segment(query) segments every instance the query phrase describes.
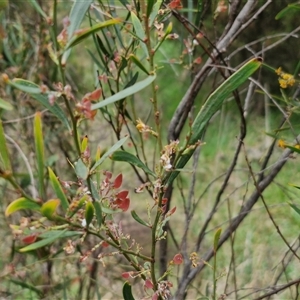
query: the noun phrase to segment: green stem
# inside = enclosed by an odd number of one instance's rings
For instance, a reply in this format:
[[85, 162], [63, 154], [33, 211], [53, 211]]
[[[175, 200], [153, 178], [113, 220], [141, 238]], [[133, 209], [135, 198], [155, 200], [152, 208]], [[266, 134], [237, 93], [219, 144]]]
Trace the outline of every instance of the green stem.
[[[72, 133], [78, 157], [79, 156], [81, 155], [79, 139], [78, 138], [77, 124], [77, 120], [75, 116], [71, 107], [70, 102], [65, 95], [62, 95], [63, 99], [72, 122]], [[54, 44], [54, 49], [56, 53], [58, 53], [60, 49], [57, 39], [57, 0], [54, 0], [53, 11], [53, 24], [52, 29]], [[58, 60], [58, 68], [61, 79], [62, 85], [66, 87], [66, 82], [64, 68], [62, 65], [61, 60], [62, 55], [59, 55]]]

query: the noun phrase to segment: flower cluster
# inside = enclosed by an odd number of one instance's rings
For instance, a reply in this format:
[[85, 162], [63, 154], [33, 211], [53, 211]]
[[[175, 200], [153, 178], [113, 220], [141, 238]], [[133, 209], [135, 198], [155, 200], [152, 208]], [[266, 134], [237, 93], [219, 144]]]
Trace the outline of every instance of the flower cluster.
[[137, 130], [141, 133], [148, 133], [152, 134], [152, 135], [157, 137], [159, 135], [156, 132], [151, 129], [152, 128], [148, 126], [143, 123], [141, 119], [137, 119], [139, 120], [136, 120], [137, 124], [136, 126]]
[[172, 169], [171, 160], [171, 156], [176, 153], [178, 147], [179, 141], [177, 140], [175, 141], [171, 141], [169, 145], [164, 146], [163, 153], [161, 157], [160, 158], [160, 162], [162, 166], [166, 171], [170, 171]]
[[276, 71], [275, 69], [276, 74], [280, 76], [279, 77], [278, 79], [280, 87], [284, 89], [288, 87], [289, 86], [293, 86], [295, 84], [295, 80], [294, 76], [288, 73], [283, 72], [281, 67], [279, 67]]

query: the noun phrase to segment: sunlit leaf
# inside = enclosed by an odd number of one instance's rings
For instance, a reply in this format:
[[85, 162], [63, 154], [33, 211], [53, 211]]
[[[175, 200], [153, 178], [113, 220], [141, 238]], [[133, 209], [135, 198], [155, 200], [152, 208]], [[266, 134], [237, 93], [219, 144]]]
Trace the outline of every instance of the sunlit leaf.
[[91, 109], [93, 110], [101, 108], [106, 106], [110, 104], [123, 99], [140, 91], [149, 85], [155, 80], [156, 76], [157, 75], [150, 75], [145, 79], [141, 81], [140, 81], [133, 85], [117, 93], [112, 96], [107, 98], [104, 100], [92, 105]]
[[50, 199], [42, 205], [41, 210], [42, 215], [46, 217], [51, 220], [53, 216], [57, 209], [57, 208], [60, 204], [60, 200], [58, 199]]
[[55, 192], [57, 197], [60, 199], [61, 203], [63, 209], [66, 210], [68, 209], [69, 205], [67, 198], [61, 186], [61, 185], [53, 171], [49, 166], [48, 168], [50, 181], [53, 188]]
[[49, 237], [41, 240], [35, 243], [29, 245], [23, 248], [19, 249], [20, 252], [26, 252], [30, 251], [35, 250], [48, 245], [51, 244], [57, 240], [57, 239], [62, 238], [63, 234], [66, 230], [64, 231], [59, 231], [55, 233], [51, 233], [53, 234]]
[[125, 136], [125, 137], [121, 139], [111, 147], [108, 151], [103, 154], [101, 158], [97, 161], [95, 163], [91, 169], [90, 172], [92, 172], [100, 165], [104, 162], [106, 158], [107, 158], [114, 152], [122, 146], [128, 138], [128, 136]]
[[4, 100], [1, 98], [0, 99], [0, 109], [9, 110], [13, 110], [13, 106], [8, 102]]
[[94, 206], [92, 202], [88, 201], [86, 204], [85, 209], [85, 214], [86, 226], [88, 229], [89, 225], [93, 219], [94, 215], [94, 210], [95, 212]]
[[25, 209], [34, 210], [39, 211], [41, 207], [38, 203], [23, 197], [13, 201], [13, 202], [9, 204], [5, 211], [5, 215], [8, 216], [17, 211]]
[[38, 112], [35, 114], [34, 123], [34, 138], [35, 142], [36, 158], [37, 162], [38, 180], [39, 194], [42, 199], [45, 199], [44, 176], [45, 170], [44, 145], [44, 141], [43, 137], [42, 126], [41, 114], [42, 113]]
[[100, 30], [108, 26], [115, 25], [122, 22], [122, 20], [120, 19], [111, 19], [100, 23], [98, 23], [89, 28], [83, 29], [79, 32], [81, 33], [74, 33], [72, 38], [71, 39], [68, 43], [65, 50], [67, 50], [73, 47], [86, 39], [86, 38]]
[[217, 228], [217, 230], [214, 237], [214, 252], [216, 252], [218, 248], [218, 245], [222, 230], [220, 227], [218, 230]]
[[110, 158], [115, 161], [123, 161], [131, 164], [136, 166], [140, 168], [150, 175], [151, 175], [156, 178], [156, 174], [152, 171], [138, 158], [134, 155], [128, 152], [124, 151], [115, 151], [111, 156]]

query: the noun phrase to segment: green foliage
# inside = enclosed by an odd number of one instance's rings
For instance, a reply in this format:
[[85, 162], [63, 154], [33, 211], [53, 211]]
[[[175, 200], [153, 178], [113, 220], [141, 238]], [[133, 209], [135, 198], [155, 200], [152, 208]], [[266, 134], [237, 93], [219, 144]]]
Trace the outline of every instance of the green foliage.
[[[241, 33], [253, 24], [261, 12], [269, 12], [265, 4], [248, 1], [229, 10], [225, 1], [189, 3], [187, 8], [179, 0], [163, 1], [74, 1], [71, 6], [31, 0], [27, 9], [35, 14], [38, 24], [26, 24], [18, 3], [5, 13], [8, 21], [0, 17], [7, 36], [3, 41], [3, 60], [1, 64], [5, 67], [0, 88], [0, 172], [3, 202], [14, 240], [11, 251], [12, 263], [18, 264], [17, 273], [23, 268], [26, 275], [10, 272], [4, 275], [5, 279], [25, 290], [39, 297], [56, 298], [104, 298], [106, 290], [112, 293], [110, 286], [118, 288], [110, 298], [134, 299], [132, 289], [138, 298], [167, 299], [173, 297], [180, 300], [185, 298], [220, 299], [218, 285], [234, 287], [237, 299], [245, 296], [237, 288], [242, 285], [237, 274], [243, 251], [237, 251], [244, 241], [237, 245], [241, 224], [255, 204], [266, 188], [274, 179], [292, 153], [299, 153], [299, 142], [290, 139], [296, 136], [291, 117], [299, 113], [297, 89], [299, 61], [291, 74], [276, 66], [268, 66], [268, 53], [264, 66], [259, 55], [241, 54], [233, 58], [235, 52], [240, 53], [255, 46], [262, 41], [251, 40], [250, 44], [239, 46]], [[284, 124], [267, 130], [273, 142], [264, 161], [250, 164], [247, 149], [251, 141], [246, 140], [246, 128], [252, 117], [248, 104], [255, 89], [270, 100], [284, 116]], [[277, 74], [276, 97], [264, 87], [264, 79], [257, 70], [268, 70], [273, 81]], [[196, 277], [207, 265], [214, 273], [204, 294], [201, 290], [204, 276]], [[275, 17], [280, 19], [299, 6], [291, 4]], [[232, 133], [222, 131], [223, 120], [234, 117], [230, 122]], [[100, 274], [105, 274], [108, 283], [102, 295]], [[275, 149], [276, 139], [280, 148], [286, 149], [281, 160]], [[299, 215], [299, 206], [290, 200], [289, 205]], [[182, 82], [184, 93], [172, 93]], [[41, 276], [41, 264], [47, 266], [48, 274]], [[279, 233], [279, 228], [266, 205], [267, 212]], [[230, 239], [231, 259], [226, 243]], [[234, 202], [229, 198], [240, 191]], [[7, 292], [14, 293], [14, 289], [7, 285]], [[224, 155], [223, 145], [230, 147]], [[170, 119], [176, 128], [168, 127]], [[105, 273], [97, 268], [107, 266]], [[217, 273], [223, 267], [230, 271]], [[15, 25], [8, 23], [14, 17]], [[220, 282], [226, 274], [226, 283]], [[174, 139], [165, 141], [166, 135]], [[234, 174], [243, 170], [242, 176]], [[287, 241], [283, 242], [293, 252]], [[20, 274], [25, 282], [18, 280]], [[24, 259], [14, 258], [21, 255]]]

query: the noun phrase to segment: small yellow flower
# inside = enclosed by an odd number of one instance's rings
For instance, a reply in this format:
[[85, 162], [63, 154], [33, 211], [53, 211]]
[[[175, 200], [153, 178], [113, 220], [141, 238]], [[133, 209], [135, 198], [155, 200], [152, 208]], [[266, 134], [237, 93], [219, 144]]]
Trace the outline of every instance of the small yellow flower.
[[147, 128], [147, 126], [140, 120], [142, 119], [137, 119], [139, 120], [136, 120], [137, 123], [136, 127], [139, 132], [144, 132]]
[[284, 142], [285, 141], [281, 139], [278, 141], [278, 145], [279, 147], [284, 149], [284, 147], [285, 149], [287, 144]]
[[289, 86], [293, 86], [295, 84], [295, 80], [293, 76], [294, 75], [292, 75], [288, 73], [283, 72], [281, 67], [279, 67], [276, 71], [275, 69], [275, 73], [280, 76], [278, 79], [280, 87], [284, 89], [288, 87]]

